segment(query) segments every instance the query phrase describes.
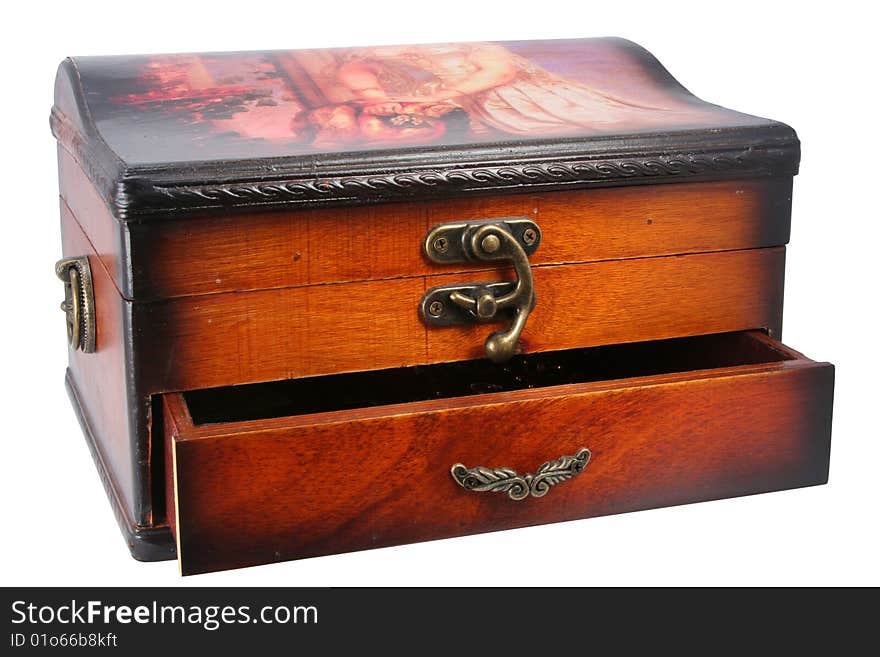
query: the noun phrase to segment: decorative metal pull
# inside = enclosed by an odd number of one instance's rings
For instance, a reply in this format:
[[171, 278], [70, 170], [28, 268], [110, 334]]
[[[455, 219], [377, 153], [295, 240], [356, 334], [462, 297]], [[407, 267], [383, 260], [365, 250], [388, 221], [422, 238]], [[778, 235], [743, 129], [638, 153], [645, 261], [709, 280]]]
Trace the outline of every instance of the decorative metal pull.
[[546, 495], [552, 487], [581, 473], [590, 461], [591, 453], [588, 448], [582, 448], [573, 456], [564, 456], [552, 461], [545, 462], [532, 474], [520, 475], [512, 469], [507, 467], [495, 468], [478, 467], [468, 468], [459, 462], [451, 467], [451, 475], [457, 483], [467, 490], [479, 492], [506, 492], [512, 500], [522, 500], [529, 496], [540, 497]]
[[426, 237], [424, 248], [429, 259], [440, 264], [468, 262], [509, 260], [515, 269], [517, 280], [513, 282], [488, 282], [458, 285], [437, 286], [428, 290], [421, 301], [420, 311], [424, 321], [430, 325], [444, 326], [481, 321], [492, 321], [512, 312], [512, 323], [509, 328], [493, 332], [485, 341], [486, 356], [498, 364], [509, 360], [516, 351], [517, 343], [536, 300], [531, 269], [528, 258], [540, 244], [541, 232], [536, 223], [527, 218], [505, 218], [473, 222], [444, 224], [433, 227]]
[[55, 266], [56, 276], [65, 283], [65, 299], [60, 306], [66, 315], [68, 343], [74, 350], [79, 349], [86, 353], [93, 353], [96, 349], [96, 320], [92, 277], [88, 257], [66, 258], [58, 261]]

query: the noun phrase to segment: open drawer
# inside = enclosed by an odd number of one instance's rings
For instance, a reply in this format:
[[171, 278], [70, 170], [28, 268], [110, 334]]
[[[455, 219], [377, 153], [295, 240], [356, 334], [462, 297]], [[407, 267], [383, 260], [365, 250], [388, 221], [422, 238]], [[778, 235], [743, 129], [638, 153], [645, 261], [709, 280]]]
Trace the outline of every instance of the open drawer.
[[825, 483], [828, 471], [834, 372], [831, 364], [814, 362], [756, 331], [601, 347], [519, 356], [502, 368], [483, 360], [346, 374], [169, 394], [164, 397], [169, 514], [184, 575], [257, 564]]

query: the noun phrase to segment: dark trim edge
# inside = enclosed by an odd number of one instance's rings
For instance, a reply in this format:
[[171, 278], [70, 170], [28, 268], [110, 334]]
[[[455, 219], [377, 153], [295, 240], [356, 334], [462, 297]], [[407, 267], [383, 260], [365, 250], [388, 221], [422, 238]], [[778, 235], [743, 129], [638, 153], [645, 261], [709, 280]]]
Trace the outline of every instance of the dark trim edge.
[[507, 193], [793, 175], [798, 171], [800, 144], [794, 131], [781, 122], [722, 129], [586, 140], [560, 139], [544, 142], [504, 142], [464, 146], [353, 153], [295, 158], [193, 163], [169, 163], [158, 168], [125, 166], [96, 135], [82, 135], [70, 119], [54, 107], [50, 119], [53, 134], [76, 158], [104, 198], [116, 218], [127, 223], [225, 211], [247, 211], [336, 206]]
[[106, 466], [84, 411], [69, 369], [65, 376], [65, 385], [106, 493], [121, 531], [132, 555], [137, 561], [160, 561], [176, 559], [176, 547], [169, 527], [147, 527], [135, 525], [128, 516], [119, 494], [116, 484]]

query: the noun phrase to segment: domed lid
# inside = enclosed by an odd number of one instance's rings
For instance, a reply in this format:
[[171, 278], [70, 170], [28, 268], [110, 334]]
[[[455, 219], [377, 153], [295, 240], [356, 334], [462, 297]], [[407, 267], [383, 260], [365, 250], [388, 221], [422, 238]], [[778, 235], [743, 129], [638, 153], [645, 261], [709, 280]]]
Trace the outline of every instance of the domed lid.
[[786, 125], [711, 105], [688, 93], [645, 49], [622, 39], [575, 40], [440, 44], [284, 51], [74, 58], [60, 64], [51, 121], [54, 135], [78, 159], [120, 220], [140, 220], [240, 208], [249, 209], [346, 204], [510, 192], [795, 174], [800, 150], [795, 132]]

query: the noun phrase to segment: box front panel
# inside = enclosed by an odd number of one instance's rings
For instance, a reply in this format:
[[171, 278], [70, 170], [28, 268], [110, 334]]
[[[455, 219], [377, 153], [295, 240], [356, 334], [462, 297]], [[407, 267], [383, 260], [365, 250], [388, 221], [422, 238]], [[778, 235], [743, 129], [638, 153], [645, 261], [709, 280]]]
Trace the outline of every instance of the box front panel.
[[[79, 246], [64, 252], [90, 251], [117, 303], [131, 311], [131, 360], [123, 362], [124, 327], [114, 334], [111, 320], [100, 319], [99, 335], [114, 341], [120, 378], [129, 377], [128, 393], [120, 382], [119, 400], [99, 391], [111, 382], [81, 373], [95, 368], [80, 355], [73, 374], [94, 433], [100, 437], [119, 497], [132, 526], [148, 527], [164, 519], [161, 476], [165, 456], [151, 431], [161, 424], [149, 413], [156, 393], [333, 373], [479, 358], [486, 335], [501, 326], [492, 323], [445, 328], [427, 327], [418, 314], [419, 301], [428, 288], [442, 284], [511, 278], [512, 272], [479, 263], [441, 267], [425, 259], [421, 246], [431, 225], [504, 216], [528, 216], [543, 228], [542, 245], [530, 259], [538, 302], [521, 338], [525, 353], [763, 327], [778, 336], [781, 321], [784, 251], [789, 232], [791, 178], [665, 185], [501, 196], [434, 202], [193, 219], [145, 225], [117, 223], [70, 153], [60, 150], [62, 187], [68, 218], [82, 233]], [[107, 343], [95, 360], [106, 362]]]
[[[791, 194], [791, 178], [703, 183], [693, 183], [511, 195], [421, 203], [401, 203], [344, 208], [237, 215], [170, 221], [163, 224], [129, 224], [133, 277], [131, 294], [139, 300], [264, 289], [425, 276], [440, 273], [421, 251], [427, 230], [435, 224], [519, 216], [525, 216], [539, 224], [543, 235], [541, 246], [529, 259], [535, 266], [779, 246], [788, 243]], [[445, 266], [441, 273], [460, 273], [478, 277], [489, 268], [480, 262]]]
[[[350, 371], [388, 368], [481, 357], [485, 336], [503, 324], [476, 324], [458, 327], [428, 327], [418, 316], [419, 301], [429, 286], [461, 278], [441, 276], [191, 297], [135, 306], [135, 349], [156, 356], [143, 360], [142, 381], [151, 392], [164, 392]], [[785, 249], [776, 248], [533, 268], [538, 303], [521, 337], [525, 353], [730, 331], [765, 328], [777, 335], [780, 327]]]

